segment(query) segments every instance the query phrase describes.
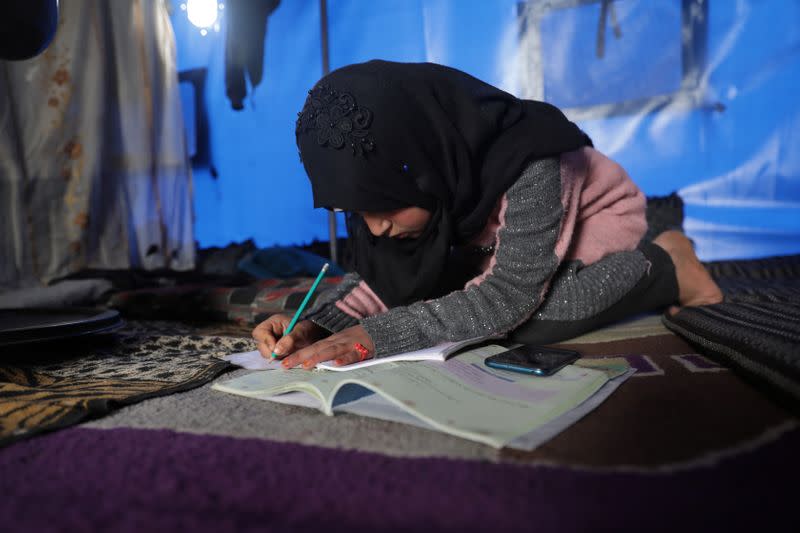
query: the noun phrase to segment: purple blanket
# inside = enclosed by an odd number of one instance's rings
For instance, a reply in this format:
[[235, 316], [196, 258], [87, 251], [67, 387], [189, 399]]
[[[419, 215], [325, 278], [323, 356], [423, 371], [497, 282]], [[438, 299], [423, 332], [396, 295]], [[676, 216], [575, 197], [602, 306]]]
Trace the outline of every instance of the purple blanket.
[[157, 430], [75, 428], [10, 445], [0, 456], [0, 531], [209, 531], [462, 531], [685, 531], [788, 531], [789, 524], [782, 521], [796, 509], [798, 463], [782, 461], [800, 451], [800, 429], [794, 428], [774, 442], [711, 464], [664, 473], [656, 471], [508, 464], [436, 458], [403, 458], [254, 439], [241, 439]]

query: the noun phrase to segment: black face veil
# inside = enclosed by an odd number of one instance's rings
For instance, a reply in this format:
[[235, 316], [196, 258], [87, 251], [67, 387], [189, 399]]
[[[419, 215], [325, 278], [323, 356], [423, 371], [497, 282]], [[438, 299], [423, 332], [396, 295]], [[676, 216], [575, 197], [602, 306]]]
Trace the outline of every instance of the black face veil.
[[297, 122], [297, 143], [305, 169], [311, 181], [315, 207], [338, 208], [351, 212], [381, 212], [417, 205], [432, 212], [431, 222], [417, 239], [397, 239], [373, 236], [359, 217], [352, 217], [349, 229], [354, 246], [355, 269], [385, 303], [391, 307], [438, 296], [451, 247], [466, 242], [482, 229], [498, 200], [515, 181], [530, 161], [570, 151], [591, 143], [588, 137], [556, 108], [545, 103], [519, 99], [462, 72], [441, 65], [372, 61], [340, 68], [319, 81], [310, 92]]

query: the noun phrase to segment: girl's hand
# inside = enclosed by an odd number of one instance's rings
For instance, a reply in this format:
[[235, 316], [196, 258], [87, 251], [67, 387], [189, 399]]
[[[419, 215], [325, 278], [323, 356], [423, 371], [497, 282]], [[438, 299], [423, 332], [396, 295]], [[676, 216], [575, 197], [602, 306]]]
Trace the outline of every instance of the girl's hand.
[[[333, 360], [339, 366], [345, 365], [373, 357], [375, 351], [374, 343], [362, 326], [354, 326], [341, 331], [300, 350], [282, 360], [283, 368], [292, 368], [299, 365], [308, 370], [313, 368], [322, 361]], [[356, 342], [368, 350], [364, 356], [355, 347]]]
[[264, 358], [270, 359], [273, 352], [280, 357], [290, 354], [296, 350], [310, 345], [327, 335], [327, 331], [309, 320], [305, 320], [297, 323], [290, 334], [285, 336], [283, 334], [291, 321], [291, 317], [281, 314], [276, 314], [261, 323], [253, 330], [252, 335], [257, 344], [259, 351]]

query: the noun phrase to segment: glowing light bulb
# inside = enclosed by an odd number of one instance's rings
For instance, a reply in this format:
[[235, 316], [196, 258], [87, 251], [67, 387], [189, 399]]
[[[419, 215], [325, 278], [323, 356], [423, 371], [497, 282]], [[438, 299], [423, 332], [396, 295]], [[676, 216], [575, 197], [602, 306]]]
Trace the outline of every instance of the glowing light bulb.
[[189, 21], [197, 27], [202, 28], [206, 28], [211, 26], [216, 22], [218, 15], [218, 11], [217, 0], [189, 0], [186, 2], [187, 8], [187, 14]]

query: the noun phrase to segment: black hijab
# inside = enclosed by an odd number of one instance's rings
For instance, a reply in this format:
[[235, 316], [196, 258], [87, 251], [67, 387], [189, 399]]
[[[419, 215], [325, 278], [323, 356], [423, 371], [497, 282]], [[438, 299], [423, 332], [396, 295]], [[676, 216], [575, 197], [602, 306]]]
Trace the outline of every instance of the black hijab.
[[440, 296], [451, 246], [466, 243], [484, 227], [498, 199], [511, 187], [529, 162], [592, 144], [588, 137], [557, 108], [542, 102], [521, 100], [460, 71], [436, 64], [375, 61], [343, 67], [322, 78], [310, 92], [297, 121], [296, 136], [301, 158], [311, 182], [315, 207], [375, 212], [418, 206], [430, 210], [433, 216], [421, 235], [413, 240], [373, 236], [359, 216], [353, 217], [349, 228], [354, 247], [355, 270], [389, 307]]

